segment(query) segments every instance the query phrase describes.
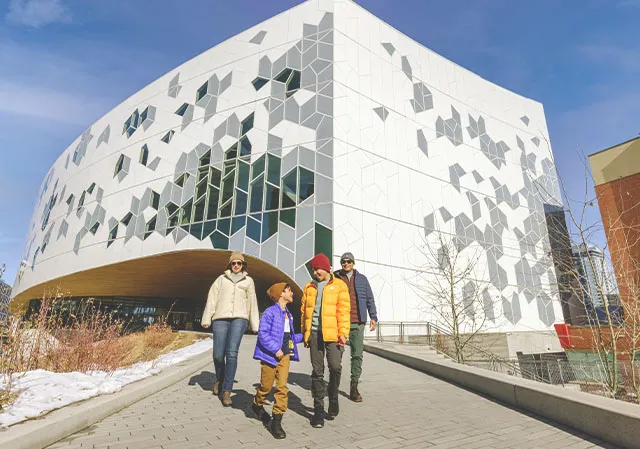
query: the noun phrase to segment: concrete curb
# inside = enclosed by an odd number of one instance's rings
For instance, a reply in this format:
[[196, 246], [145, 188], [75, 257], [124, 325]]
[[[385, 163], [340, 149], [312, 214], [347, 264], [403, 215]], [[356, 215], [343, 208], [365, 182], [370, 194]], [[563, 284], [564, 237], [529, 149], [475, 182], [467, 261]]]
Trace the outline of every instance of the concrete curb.
[[55, 410], [41, 418], [14, 425], [5, 430], [0, 432], [0, 446], [4, 449], [39, 449], [44, 448], [97, 422], [155, 393], [176, 383], [212, 363], [211, 352], [207, 351], [165, 369], [154, 376], [131, 383], [118, 392], [108, 395], [102, 395]]
[[434, 376], [446, 381], [483, 394], [506, 404], [537, 415], [608, 443], [622, 448], [637, 449], [640, 443], [640, 406], [569, 389], [540, 383], [478, 368], [457, 364], [449, 360], [427, 360], [411, 354], [409, 350], [383, 344], [365, 342], [364, 349], [368, 352]]

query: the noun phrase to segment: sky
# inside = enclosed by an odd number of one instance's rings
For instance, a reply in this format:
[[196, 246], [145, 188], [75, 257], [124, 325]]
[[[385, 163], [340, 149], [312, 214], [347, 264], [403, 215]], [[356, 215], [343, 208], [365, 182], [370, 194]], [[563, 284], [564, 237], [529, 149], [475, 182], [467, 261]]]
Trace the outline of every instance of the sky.
[[[209, 0], [0, 0], [0, 264], [8, 265], [4, 278], [12, 284], [20, 261], [33, 208], [41, 182], [56, 158], [94, 121], [141, 88], [182, 63], [230, 37], [297, 4], [299, 0], [236, 0], [232, 2]], [[535, 2], [504, 0], [357, 0], [359, 4], [383, 20], [434, 51], [493, 82], [544, 104], [557, 169], [570, 198], [579, 202], [594, 195], [583, 156], [639, 135], [640, 125], [640, 0], [539, 0]], [[597, 204], [589, 207], [588, 220], [598, 220]]]

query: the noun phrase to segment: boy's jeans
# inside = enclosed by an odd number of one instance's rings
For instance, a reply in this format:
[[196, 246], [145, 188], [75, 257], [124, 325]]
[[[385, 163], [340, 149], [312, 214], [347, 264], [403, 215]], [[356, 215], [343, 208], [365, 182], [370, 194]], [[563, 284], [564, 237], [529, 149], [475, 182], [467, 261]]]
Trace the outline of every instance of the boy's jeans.
[[239, 347], [244, 333], [248, 324], [248, 320], [243, 318], [235, 318], [233, 319], [224, 319], [214, 320], [212, 324], [214, 354], [213, 356], [216, 375], [216, 380], [221, 383], [219, 391], [224, 392], [231, 392], [233, 387], [234, 380], [237, 368], [237, 359]]
[[287, 411], [288, 405], [288, 377], [290, 365], [290, 353], [280, 359], [276, 368], [262, 361], [261, 363], [261, 377], [260, 384], [254, 397], [254, 404], [258, 406], [263, 406], [268, 395], [271, 391], [274, 381], [276, 382], [275, 403], [272, 410], [272, 414], [281, 415]]

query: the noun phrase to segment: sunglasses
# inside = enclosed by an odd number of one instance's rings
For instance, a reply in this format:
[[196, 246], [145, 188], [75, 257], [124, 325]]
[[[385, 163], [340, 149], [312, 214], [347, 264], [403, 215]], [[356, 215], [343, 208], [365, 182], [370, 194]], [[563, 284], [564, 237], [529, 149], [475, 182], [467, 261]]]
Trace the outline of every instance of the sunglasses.
[[352, 260], [342, 260], [341, 263], [343, 265], [348, 264], [352, 264], [355, 262]]
[[235, 265], [242, 266], [243, 264], [243, 262], [239, 261], [233, 261], [232, 263], [231, 261], [231, 266], [237, 266]]

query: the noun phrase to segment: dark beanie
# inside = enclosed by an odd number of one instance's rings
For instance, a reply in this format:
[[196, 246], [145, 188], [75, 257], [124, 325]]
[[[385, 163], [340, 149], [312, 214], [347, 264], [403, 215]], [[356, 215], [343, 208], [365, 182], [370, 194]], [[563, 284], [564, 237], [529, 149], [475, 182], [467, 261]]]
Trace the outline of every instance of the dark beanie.
[[330, 262], [327, 256], [321, 253], [316, 255], [313, 258], [310, 262], [311, 269], [317, 268], [322, 269], [328, 272], [332, 271], [331, 270], [331, 267]]

